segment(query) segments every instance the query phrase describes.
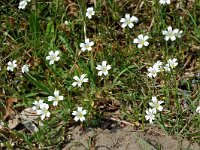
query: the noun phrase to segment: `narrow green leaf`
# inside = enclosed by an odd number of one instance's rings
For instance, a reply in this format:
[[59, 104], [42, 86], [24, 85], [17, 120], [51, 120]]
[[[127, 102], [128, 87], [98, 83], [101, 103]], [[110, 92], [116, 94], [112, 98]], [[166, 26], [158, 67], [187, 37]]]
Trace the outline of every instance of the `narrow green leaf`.
[[48, 86], [46, 86], [33, 77], [29, 74], [27, 72], [26, 76], [29, 81], [30, 82], [43, 91], [51, 95], [53, 95], [53, 92], [48, 88], [46, 87]]

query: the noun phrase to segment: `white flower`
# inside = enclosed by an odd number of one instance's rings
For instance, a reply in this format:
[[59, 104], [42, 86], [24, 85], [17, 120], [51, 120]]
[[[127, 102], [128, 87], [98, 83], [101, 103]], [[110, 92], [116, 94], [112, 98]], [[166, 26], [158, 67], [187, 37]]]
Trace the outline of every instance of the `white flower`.
[[87, 7], [86, 18], [87, 16], [90, 20], [92, 17], [95, 13], [95, 10], [94, 12], [93, 7], [89, 7], [88, 9]]
[[17, 66], [16, 62], [18, 62], [16, 60], [11, 61], [13, 62], [9, 61], [7, 65], [8, 65], [7, 68], [8, 71], [12, 71], [13, 73], [15, 67], [16, 69]]
[[59, 52], [60, 51], [54, 51], [56, 52], [50, 51], [49, 54], [50, 55], [46, 57], [46, 60], [50, 60], [49, 64], [52, 65], [50, 64], [54, 64], [54, 61], [58, 61], [60, 58], [59, 56], [58, 58]]
[[102, 76], [102, 74], [107, 75], [108, 74], [108, 70], [112, 69], [111, 68], [111, 65], [106, 65], [107, 63], [107, 61], [103, 61], [102, 64], [103, 65], [99, 65], [95, 68], [98, 70], [100, 70], [98, 73], [99, 76]]
[[35, 101], [34, 100], [33, 105], [36, 105], [32, 107], [32, 111], [33, 109], [35, 111], [39, 109], [41, 104], [43, 104], [43, 100], [40, 99], [39, 101]]
[[158, 72], [160, 72], [160, 70], [159, 66], [154, 64], [153, 67], [149, 67], [148, 70], [149, 73], [147, 75], [148, 77], [153, 78], [154, 77], [155, 78], [156, 77]]
[[40, 108], [37, 110], [36, 111], [37, 115], [42, 115], [40, 116], [41, 118], [42, 121], [45, 117], [50, 117], [50, 112], [48, 111], [49, 107], [49, 105], [45, 103], [41, 103], [43, 104], [40, 104]]
[[154, 123], [153, 122], [154, 119], [155, 121], [155, 113], [156, 113], [154, 109], [147, 109], [146, 112], [147, 115], [145, 115], [146, 120], [149, 120], [150, 124]]
[[170, 72], [171, 70], [169, 64], [167, 64], [163, 67], [166, 72]]
[[170, 65], [168, 66], [173, 69], [174, 68], [178, 65], [177, 60], [176, 58], [172, 58], [174, 59], [170, 59], [166, 62]]
[[90, 43], [89, 38], [87, 38], [86, 40], [85, 38], [85, 43], [80, 43], [81, 50], [84, 52], [86, 50], [91, 51], [92, 49], [92, 45], [93, 47], [94, 43], [92, 40]]
[[25, 0], [24, 0], [20, 2], [18, 8], [19, 9], [25, 9], [26, 5], [27, 5], [27, 1]]
[[72, 115], [75, 116], [74, 119], [76, 121], [80, 120], [82, 123], [85, 119], [84, 114], [85, 116], [87, 112], [85, 111], [87, 110], [82, 110], [82, 107], [78, 107], [77, 110], [78, 111], [73, 111]]
[[125, 28], [128, 24], [129, 28], [132, 28], [134, 26], [133, 22], [137, 23], [138, 22], [138, 18], [134, 16], [130, 17], [130, 14], [125, 14], [125, 18], [121, 18], [120, 22], [122, 23], [122, 28]]
[[0, 130], [3, 129], [3, 128], [5, 125], [3, 121], [1, 119], [0, 122]]
[[53, 106], [57, 106], [59, 101], [60, 101], [64, 99], [64, 97], [59, 95], [59, 91], [57, 90], [54, 91], [54, 96], [48, 96], [48, 101], [53, 101]]
[[156, 66], [159, 68], [161, 68], [163, 63], [159, 60], [153, 65]]
[[144, 34], [140, 34], [139, 36], [138, 34], [138, 38], [134, 39], [133, 43], [134, 43], [138, 44], [138, 48], [142, 48], [144, 46], [148, 46], [149, 44], [149, 42], [146, 42], [148, 41], [146, 40], [150, 38], [147, 36], [142, 35]]
[[170, 41], [175, 41], [176, 39], [177, 32], [176, 34], [177, 31], [176, 30], [172, 30], [172, 28], [173, 27], [169, 26], [168, 25], [167, 30], [162, 31], [162, 34], [165, 35], [165, 39], [167, 42], [170, 38], [172, 40]]
[[158, 101], [156, 96], [153, 96], [152, 98], [152, 102], [149, 103], [150, 106], [153, 107], [153, 108], [156, 114], [157, 110], [159, 111], [162, 111], [163, 109], [164, 108], [160, 105], [165, 102], [161, 101]]
[[70, 24], [68, 23], [70, 22], [66, 21], [64, 23], [66, 26]]
[[199, 105], [196, 109], [196, 112], [200, 114], [200, 107]]
[[25, 66], [24, 64], [21, 70], [22, 70], [22, 73], [26, 73], [29, 72], [29, 65], [25, 64]]
[[164, 5], [165, 4], [170, 4], [170, 0], [160, 0], [159, 3]]
[[85, 78], [86, 74], [82, 74], [80, 77], [80, 78], [77, 76], [72, 77], [75, 78], [73, 79], [77, 81], [75, 83], [74, 81], [72, 85], [74, 88], [77, 84], [80, 88], [82, 85], [82, 83], [87, 82], [88, 82], [88, 78]]

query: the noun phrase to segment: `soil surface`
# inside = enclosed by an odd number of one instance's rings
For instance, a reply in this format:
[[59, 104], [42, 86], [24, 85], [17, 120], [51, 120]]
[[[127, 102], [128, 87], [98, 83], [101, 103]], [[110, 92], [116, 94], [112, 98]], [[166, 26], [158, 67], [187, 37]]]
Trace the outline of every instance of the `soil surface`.
[[148, 131], [145, 132], [141, 131], [137, 131], [131, 126], [127, 126], [121, 127], [117, 125], [112, 125], [110, 126], [115, 126], [109, 129], [100, 127], [98, 128], [86, 128], [84, 132], [80, 126], [70, 128], [70, 140], [68, 144], [62, 149], [65, 150], [159, 150], [157, 149], [166, 150], [200, 150], [200, 145], [197, 143], [191, 143], [187, 140], [174, 137], [167, 135], [157, 128], [155, 127], [150, 127]]

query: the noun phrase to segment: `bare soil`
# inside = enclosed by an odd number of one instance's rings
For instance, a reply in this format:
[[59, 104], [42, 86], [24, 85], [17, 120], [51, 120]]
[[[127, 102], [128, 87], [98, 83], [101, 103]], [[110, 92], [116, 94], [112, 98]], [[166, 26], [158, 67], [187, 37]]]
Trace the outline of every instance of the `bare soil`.
[[114, 125], [115, 126], [111, 129], [101, 128], [102, 127], [96, 128], [87, 128], [84, 132], [80, 126], [70, 128], [70, 140], [68, 144], [62, 149], [65, 150], [159, 150], [157, 149], [166, 150], [200, 150], [200, 145], [197, 143], [190, 143], [187, 139], [183, 139], [167, 135], [164, 133], [159, 129], [155, 127], [151, 127], [146, 131], [136, 131], [132, 126], [128, 126], [122, 127]]

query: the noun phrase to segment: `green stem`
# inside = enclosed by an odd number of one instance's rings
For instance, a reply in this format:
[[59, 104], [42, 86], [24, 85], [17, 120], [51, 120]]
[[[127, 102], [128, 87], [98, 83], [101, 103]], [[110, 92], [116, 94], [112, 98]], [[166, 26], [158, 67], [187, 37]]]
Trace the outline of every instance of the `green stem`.
[[160, 111], [159, 115], [160, 119], [160, 122], [164, 129], [167, 134], [167, 129], [165, 125], [162, 117], [162, 113]]

